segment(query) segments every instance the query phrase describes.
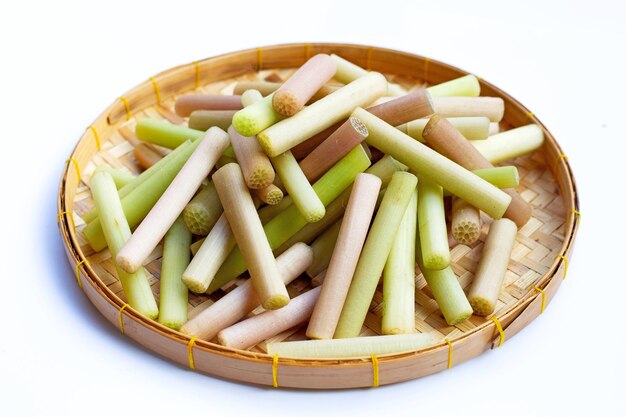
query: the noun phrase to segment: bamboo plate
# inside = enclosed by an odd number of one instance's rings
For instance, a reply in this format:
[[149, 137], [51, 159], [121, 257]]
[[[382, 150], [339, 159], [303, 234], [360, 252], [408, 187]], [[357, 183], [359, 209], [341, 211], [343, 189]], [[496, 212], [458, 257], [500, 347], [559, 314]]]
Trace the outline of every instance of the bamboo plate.
[[[457, 68], [423, 57], [387, 49], [348, 44], [288, 44], [244, 50], [180, 66], [158, 74], [124, 94], [103, 112], [83, 134], [64, 168], [58, 196], [58, 213], [59, 227], [70, 263], [75, 267], [77, 280], [83, 291], [104, 317], [126, 335], [156, 353], [182, 365], [210, 375], [259, 385], [315, 389], [331, 389], [365, 387], [394, 383], [442, 371], [499, 345], [513, 336], [540, 314], [553, 297], [567, 273], [568, 260], [580, 221], [575, 183], [566, 157], [550, 133], [533, 114], [513, 98], [481, 79], [482, 95], [503, 97], [506, 108], [501, 130], [534, 122], [542, 126], [546, 138], [544, 146], [538, 151], [515, 161], [522, 179], [519, 192], [533, 207], [533, 217], [519, 232], [501, 294], [494, 315], [486, 318], [474, 316], [457, 326], [448, 326], [443, 319], [421, 274], [416, 273], [416, 327], [418, 331], [438, 331], [443, 341], [437, 345], [414, 352], [361, 359], [326, 360], [300, 360], [271, 357], [265, 353], [265, 342], [246, 351], [227, 348], [213, 343], [189, 338], [142, 316], [126, 305], [108, 251], [94, 253], [82, 236], [82, 214], [93, 205], [88, 187], [90, 175], [96, 166], [103, 164], [138, 171], [131, 151], [138, 142], [133, 133], [136, 120], [146, 117], [166, 119], [174, 123], [184, 122], [172, 110], [177, 95], [194, 91], [208, 93], [231, 93], [235, 81], [260, 79], [285, 80], [294, 69], [315, 53], [336, 53], [361, 66], [388, 75], [390, 80], [410, 88], [420, 84], [435, 84], [467, 74]], [[457, 244], [452, 250], [453, 268], [465, 289], [471, 282], [486, 233], [483, 228], [480, 241], [471, 247]], [[362, 331], [363, 336], [379, 333], [382, 292], [377, 291]], [[189, 294], [189, 308], [191, 317], [225, 293], [220, 291], [210, 297]], [[148, 265], [153, 291], [157, 294], [161, 255], [159, 247], [151, 257]], [[280, 334], [271, 341], [303, 339], [302, 328]], [[301, 277], [289, 286], [293, 296], [309, 287], [308, 280]], [[223, 289], [228, 292], [236, 283]]]

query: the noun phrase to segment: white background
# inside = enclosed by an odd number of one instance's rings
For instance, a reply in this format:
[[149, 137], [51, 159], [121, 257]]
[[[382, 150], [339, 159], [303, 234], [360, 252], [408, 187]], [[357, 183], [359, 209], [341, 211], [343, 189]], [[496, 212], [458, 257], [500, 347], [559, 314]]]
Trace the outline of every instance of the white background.
[[[525, 1], [516, 6], [500, 1], [410, 2], [406, 1], [300, 2], [135, 2], [110, 0], [98, 2], [4, 2], [0, 12], [0, 148], [2, 177], [0, 320], [0, 415], [148, 415], [312, 415], [348, 413], [352, 415], [522, 415], [626, 415], [624, 395], [624, 334], [626, 295], [624, 268], [624, 128], [626, 10], [621, 1]], [[277, 43], [319, 41], [359, 43], [393, 48], [429, 56], [480, 75], [519, 99], [544, 122], [562, 145], [575, 172], [580, 194], [582, 221], [567, 279], [544, 314], [503, 346], [445, 372], [414, 381], [375, 389], [334, 392], [284, 391], [247, 386], [197, 374], [155, 356], [130, 341], [101, 317], [79, 290], [65, 258], [55, 222], [57, 186], [64, 162], [87, 125], [117, 96], [156, 73], [176, 65], [235, 50]]]

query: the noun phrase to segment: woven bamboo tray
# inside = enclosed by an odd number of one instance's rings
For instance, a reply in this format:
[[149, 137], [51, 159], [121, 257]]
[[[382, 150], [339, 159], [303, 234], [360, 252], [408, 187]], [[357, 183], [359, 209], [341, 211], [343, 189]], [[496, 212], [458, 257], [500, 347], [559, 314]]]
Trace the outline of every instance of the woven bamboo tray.
[[[333, 389], [378, 386], [411, 379], [448, 369], [508, 340], [539, 315], [550, 302], [567, 273], [568, 260], [580, 221], [575, 183], [566, 156], [552, 136], [532, 112], [498, 88], [481, 79], [482, 95], [503, 97], [506, 108], [501, 130], [532, 123], [542, 126], [547, 141], [539, 151], [514, 161], [521, 174], [520, 193], [533, 207], [533, 217], [519, 232], [495, 313], [487, 318], [474, 316], [455, 327], [446, 324], [421, 274], [416, 271], [416, 329], [440, 332], [443, 342], [415, 352], [360, 359], [324, 360], [300, 360], [272, 357], [265, 353], [265, 342], [246, 351], [227, 348], [210, 342], [189, 338], [142, 316], [127, 306], [108, 251], [94, 253], [82, 236], [82, 214], [93, 205], [88, 187], [90, 175], [97, 165], [105, 164], [138, 172], [132, 152], [138, 142], [133, 133], [136, 120], [146, 117], [165, 119], [177, 124], [185, 121], [174, 113], [173, 106], [177, 96], [188, 92], [231, 93], [235, 81], [260, 79], [283, 80], [315, 53], [336, 53], [365, 68], [384, 73], [392, 81], [409, 88], [424, 84], [435, 84], [467, 74], [459, 69], [424, 57], [382, 48], [342, 44], [289, 44], [250, 49], [210, 58], [168, 70], [150, 78], [114, 101], [85, 131], [65, 165], [58, 194], [58, 223], [70, 264], [75, 267], [77, 283], [103, 316], [127, 336], [156, 353], [195, 371], [233, 380], [262, 385], [315, 389]], [[470, 284], [480, 256], [487, 228], [474, 246], [457, 245], [452, 250], [452, 265], [464, 289]], [[380, 330], [382, 291], [377, 291], [361, 335], [379, 334]], [[238, 282], [209, 297], [189, 294], [189, 311], [192, 316], [234, 287]], [[161, 253], [158, 247], [147, 264], [153, 290], [157, 296]], [[290, 294], [294, 296], [310, 287], [308, 279], [301, 277], [289, 285]], [[274, 337], [271, 341], [303, 339], [303, 329], [295, 329]]]

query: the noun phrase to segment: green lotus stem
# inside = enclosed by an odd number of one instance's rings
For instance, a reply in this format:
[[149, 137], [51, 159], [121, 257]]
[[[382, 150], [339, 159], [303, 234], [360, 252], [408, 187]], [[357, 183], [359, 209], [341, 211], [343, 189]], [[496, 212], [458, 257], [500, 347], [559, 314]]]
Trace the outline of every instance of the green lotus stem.
[[[199, 140], [188, 145], [179, 153], [170, 162], [154, 173], [133, 190], [121, 199], [121, 201], [125, 216], [130, 227], [134, 227], [140, 223], [149, 212], [165, 191], [194, 151], [200, 142]], [[103, 249], [107, 246], [99, 219], [95, 219], [83, 229], [83, 233], [89, 244], [95, 251], [99, 251]]]
[[136, 180], [137, 176], [129, 172], [120, 169], [116, 169], [106, 165], [99, 165], [94, 171], [93, 175], [99, 172], [106, 172], [110, 174], [113, 179], [117, 189], [119, 190], [131, 182]]
[[306, 272], [309, 277], [313, 278], [328, 267], [337, 239], [341, 225], [341, 220], [336, 222], [319, 236], [311, 245], [314, 255], [313, 263], [307, 268]]
[[[331, 57], [335, 62], [337, 66], [336, 72], [334, 78], [341, 83], [347, 84], [367, 74], [368, 71], [347, 60], [334, 54], [330, 54]], [[408, 91], [398, 84], [388, 83], [388, 94], [392, 96], [404, 96]]]
[[[362, 147], [358, 146], [341, 160], [313, 185], [314, 190], [324, 205], [327, 205], [336, 198], [353, 183], [357, 175], [369, 167], [370, 163]], [[305, 219], [295, 205], [291, 205], [263, 226], [272, 250], [278, 248], [307, 224]], [[242, 273], [247, 269], [239, 248], [234, 249], [219, 270], [210, 285], [207, 292], [211, 293]]]
[[511, 196], [473, 174], [464, 168], [417, 141], [363, 109], [358, 107], [352, 114], [362, 120], [370, 132], [366, 142], [370, 145], [389, 155], [406, 165], [416, 173], [440, 185], [492, 217], [496, 219], [501, 218], [511, 202]]
[[478, 97], [480, 94], [480, 84], [476, 76], [470, 74], [442, 83], [426, 88], [432, 96], [457, 96]]
[[418, 198], [416, 189], [412, 195], [405, 212], [383, 272], [383, 289], [382, 334], [415, 333], [415, 243], [417, 228], [417, 204]]
[[308, 358], [312, 359], [333, 358], [350, 358], [365, 357], [369, 358], [373, 355], [395, 354], [406, 352], [412, 352], [436, 344], [440, 338], [434, 333], [415, 333], [410, 334], [375, 336], [348, 338], [341, 339], [309, 340], [289, 342], [282, 342], [268, 343], [267, 348], [268, 354], [272, 356], [277, 355], [282, 358]]
[[164, 238], [163, 253], [161, 265], [160, 286], [160, 311], [158, 319], [159, 323], [171, 328], [177, 330], [187, 321], [188, 303], [188, 290], [182, 279], [182, 274], [190, 262], [190, 252], [189, 248], [192, 235], [186, 226], [182, 218], [183, 217], [179, 217], [166, 234]]
[[[119, 197], [123, 199], [127, 195], [157, 172], [158, 172], [174, 160], [178, 159], [178, 155], [185, 151], [188, 146], [192, 146], [190, 142], [187, 142], [171, 152], [151, 167], [143, 172], [119, 190]], [[85, 223], [89, 223], [98, 217], [97, 211], [94, 207], [81, 216]]]
[[308, 223], [313, 223], [320, 220], [325, 215], [325, 207], [315, 192], [290, 151], [289, 151], [270, 159], [274, 167], [293, 202]]
[[235, 113], [232, 120], [233, 126], [241, 135], [247, 137], [254, 136], [283, 119], [284, 117], [274, 110], [272, 103], [273, 97], [273, 93]]
[[499, 188], [516, 188], [520, 182], [519, 172], [515, 166], [503, 166], [499, 167], [489, 168], [473, 170], [472, 172], [485, 180]]
[[183, 211], [184, 221], [191, 232], [197, 235], [206, 236], [215, 224], [222, 213], [223, 209], [219, 199], [213, 182], [209, 182], [209, 184], [200, 191], [187, 205]]
[[455, 325], [469, 318], [472, 314], [472, 308], [458, 280], [450, 266], [442, 270], [435, 271], [425, 268], [422, 256], [420, 237], [418, 232], [416, 239], [416, 261], [441, 311], [446, 322], [450, 325]]
[[419, 231], [425, 268], [433, 270], [440, 270], [449, 266], [450, 262], [450, 255], [443, 197], [443, 191], [442, 187], [421, 176], [418, 187], [418, 217]]
[[[102, 224], [103, 234], [105, 241], [105, 245], [108, 244], [113, 261], [131, 235], [130, 228], [126, 220], [114, 181], [110, 174], [100, 171], [91, 178], [91, 188], [94, 201], [100, 215], [99, 220]], [[127, 301], [130, 306], [140, 313], [152, 319], [156, 319], [158, 315], [158, 308], [148, 280], [147, 274], [144, 268], [140, 268], [137, 272], [130, 274], [115, 265], [116, 271]]]
[[[452, 117], [447, 119], [467, 140], [484, 140], [489, 137], [490, 123], [489, 119], [486, 117]], [[397, 128], [420, 142], [424, 142], [423, 134], [424, 128], [429, 120], [428, 117], [424, 119], [418, 119], [397, 127]]]
[[134, 132], [139, 140], [172, 149], [176, 148], [180, 145], [188, 140], [193, 141], [204, 136], [206, 132], [199, 130], [192, 129], [182, 126], [173, 124], [162, 120], [146, 118], [138, 121]]
[[[351, 193], [352, 187], [347, 188], [341, 195], [331, 202], [326, 208], [326, 215], [319, 222], [308, 224], [295, 234], [275, 251], [279, 254], [286, 250], [294, 244], [298, 242], [310, 243], [329, 227], [342, 217]], [[382, 182], [381, 188], [387, 187], [394, 173], [398, 171], [405, 171], [409, 168], [394, 160], [391, 156], [385, 156], [368, 168], [365, 172], [376, 176], [380, 178]]]
[[334, 338], [344, 338], [357, 337], [360, 333], [368, 310], [401, 222], [417, 183], [417, 177], [409, 173], [403, 172], [395, 172], [388, 186], [362, 250], [335, 333]]
[[543, 130], [538, 125], [530, 124], [490, 136], [487, 140], [481, 141], [471, 141], [472, 145], [490, 162], [493, 164], [513, 159], [531, 152], [539, 148], [543, 144], [544, 138]]

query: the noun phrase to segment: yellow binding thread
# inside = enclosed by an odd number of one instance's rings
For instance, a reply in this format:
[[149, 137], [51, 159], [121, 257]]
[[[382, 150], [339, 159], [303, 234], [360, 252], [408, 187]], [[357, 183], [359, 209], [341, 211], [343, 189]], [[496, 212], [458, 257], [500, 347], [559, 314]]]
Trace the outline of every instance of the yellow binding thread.
[[72, 162], [74, 166], [78, 177], [78, 180], [80, 183], [81, 179], [81, 174], [79, 166], [76, 160], [72, 157], [69, 157], [65, 162], [65, 163]]
[[378, 387], [379, 385], [379, 364], [377, 356], [373, 353], [371, 356], [373, 372], [373, 382], [372, 387]]
[[151, 80], [154, 89], [157, 100], [157, 103], [161, 103], [161, 96], [160, 92], [159, 87], [155, 78], [154, 77], [150, 77], [150, 82]]
[[194, 62], [195, 70], [195, 87], [196, 89], [200, 87], [200, 73], [199, 62], [197, 61]]
[[426, 57], [424, 59], [424, 68], [423, 81], [427, 83], [428, 81], [428, 71], [430, 59]]
[[535, 115], [534, 113], [529, 111], [529, 112], [526, 113], [527, 116], [531, 118], [536, 116]]
[[541, 294], [542, 300], [540, 312], [541, 315], [544, 312], [546, 304], [546, 296], [545, 291], [536, 286], [532, 287], [538, 292]]
[[367, 56], [366, 67], [367, 71], [371, 71], [371, 63], [372, 49], [374, 49], [370, 46], [367, 50]]
[[194, 359], [193, 348], [197, 339], [197, 337], [192, 337], [189, 341], [187, 346], [188, 352], [188, 356], [189, 368], [193, 370], [195, 370], [195, 364]]
[[262, 69], [263, 60], [262, 59], [262, 50], [259, 46], [259, 48], [257, 48], [257, 71], [261, 71]]
[[447, 367], [449, 370], [452, 366], [453, 350], [452, 344], [446, 337], [445, 341], [448, 346], [449, 350], [448, 351], [448, 358]]
[[131, 116], [130, 107], [128, 100], [124, 97], [122, 96], [118, 98], [120, 99], [119, 100], [123, 102], [126, 112], [126, 120], [130, 120]]
[[74, 220], [72, 215], [71, 213], [66, 211], [61, 211], [63, 212], [59, 212], [56, 217], [57, 223], [60, 223], [62, 215], [68, 215], [72, 228], [75, 228]]
[[581, 214], [578, 210], [574, 209], [573, 208], [570, 212], [570, 214], [577, 215], [579, 219], [580, 222], [581, 219]]
[[278, 363], [279, 357], [278, 355], [274, 355], [272, 361], [272, 375], [273, 385], [274, 389], [279, 387], [278, 382], [278, 375], [277, 377], [278, 371]]
[[505, 339], [505, 335], [502, 327], [501, 324], [498, 319], [495, 316], [490, 319], [494, 322], [497, 329], [498, 330], [500, 339], [499, 340], [498, 347], [502, 346], [502, 343], [503, 345]]
[[125, 331], [123, 319], [123, 312], [126, 308], [130, 306], [128, 303], [125, 303], [120, 309], [118, 314], [119, 322], [119, 329], [122, 334], [125, 334]]
[[94, 126], [93, 125], [89, 125], [91, 126], [88, 126], [87, 130], [91, 130], [94, 136], [95, 141], [97, 146], [97, 150], [100, 151], [101, 151], [101, 144], [99, 136]]
[[311, 47], [309, 43], [305, 43], [305, 55], [307, 62], [310, 58], [311, 54]]
[[87, 259], [81, 260], [83, 261], [78, 262], [75, 268], [75, 273], [78, 284], [81, 289], [82, 289], [82, 282], [79, 269], [82, 264], [90, 265], [89, 261]]
[[567, 275], [568, 267], [568, 259], [563, 255], [559, 255], [558, 258], [562, 259], [564, 262], [564, 272], [563, 279], [564, 281]]

